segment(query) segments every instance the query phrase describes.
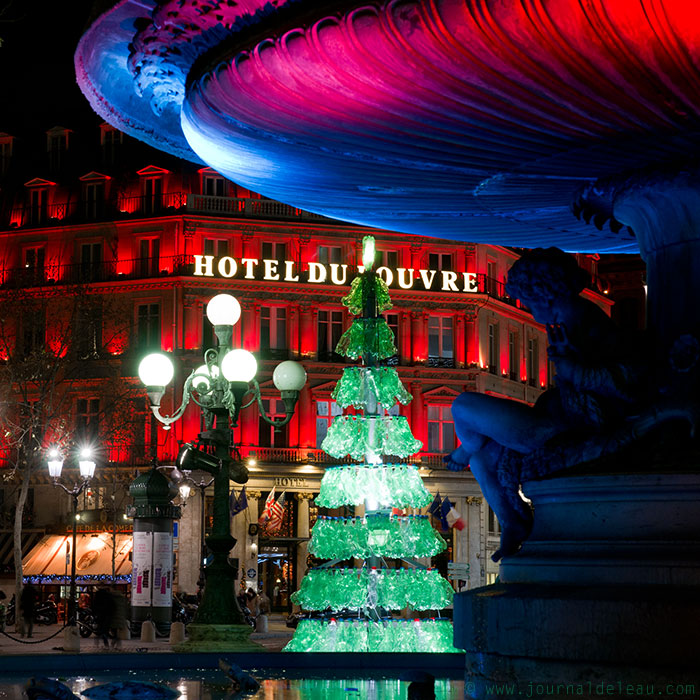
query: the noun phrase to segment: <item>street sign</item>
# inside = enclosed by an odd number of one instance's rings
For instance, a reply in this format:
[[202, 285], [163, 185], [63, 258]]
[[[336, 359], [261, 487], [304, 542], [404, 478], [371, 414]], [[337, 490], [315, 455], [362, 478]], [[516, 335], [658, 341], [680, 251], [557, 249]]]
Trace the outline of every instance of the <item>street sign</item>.
[[469, 580], [469, 563], [463, 562], [448, 562], [448, 578], [452, 580]]

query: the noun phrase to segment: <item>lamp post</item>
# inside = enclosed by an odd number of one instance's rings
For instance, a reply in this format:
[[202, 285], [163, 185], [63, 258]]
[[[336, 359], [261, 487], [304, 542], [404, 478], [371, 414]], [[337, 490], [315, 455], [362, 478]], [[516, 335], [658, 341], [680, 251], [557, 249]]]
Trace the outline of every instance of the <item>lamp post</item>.
[[190, 484], [194, 485], [200, 492], [200, 524], [201, 540], [200, 571], [198, 582], [199, 589], [203, 589], [205, 580], [206, 540], [205, 539], [205, 495], [206, 489], [214, 483], [214, 478], [207, 481], [203, 476], [199, 482], [192, 478], [189, 473], [179, 472], [181, 475], [178, 488], [183, 508], [186, 503], [191, 491]]
[[199, 406], [203, 414], [205, 430], [200, 432], [196, 443], [184, 443], [179, 450], [176, 466], [180, 472], [200, 470], [213, 476], [214, 494], [212, 533], [205, 540], [212, 555], [212, 563], [205, 568], [205, 584], [201, 602], [194, 621], [194, 625], [245, 625], [237, 603], [234, 587], [236, 573], [228, 562], [228, 554], [237, 541], [230, 535], [229, 494], [229, 480], [244, 484], [248, 478], [247, 470], [240, 460], [234, 460], [230, 454], [234, 451], [233, 434], [241, 410], [257, 403], [262, 419], [276, 428], [286, 425], [292, 418], [300, 391], [306, 382], [306, 372], [300, 364], [292, 361], [281, 362], [274, 370], [273, 382], [279, 391], [285, 407], [285, 417], [276, 421], [266, 415], [258, 383], [255, 379], [257, 361], [251, 353], [242, 349], [232, 349], [233, 327], [240, 317], [241, 309], [237, 300], [229, 294], [218, 294], [207, 304], [207, 315], [214, 328], [218, 343], [217, 349], [208, 349], [204, 355], [204, 363], [185, 379], [181, 404], [170, 417], [160, 414], [160, 403], [166, 387], [174, 375], [173, 365], [167, 354], [155, 353], [144, 358], [139, 367], [139, 376], [145, 385], [153, 415], [168, 428], [175, 421], [181, 418], [190, 400]]
[[88, 447], [81, 449], [78, 462], [80, 471], [81, 481], [69, 488], [59, 481], [64, 463], [63, 458], [58, 450], [54, 448], [49, 451], [47, 464], [50, 476], [53, 480], [53, 484], [63, 489], [72, 498], [72, 535], [71, 558], [71, 573], [69, 595], [67, 614], [68, 626], [73, 628], [77, 627], [76, 610], [77, 606], [76, 595], [76, 548], [77, 526], [77, 509], [78, 497], [87, 487], [90, 480], [94, 475], [96, 463], [92, 460], [92, 450]]

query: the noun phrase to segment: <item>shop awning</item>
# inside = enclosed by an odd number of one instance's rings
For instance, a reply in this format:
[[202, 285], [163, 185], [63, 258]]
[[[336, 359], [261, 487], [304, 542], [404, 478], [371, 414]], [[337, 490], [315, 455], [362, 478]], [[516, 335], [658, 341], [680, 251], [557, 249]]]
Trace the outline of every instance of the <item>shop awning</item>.
[[[131, 578], [131, 562], [129, 557], [133, 546], [133, 535], [120, 533], [116, 535], [114, 548], [111, 532], [79, 534], [76, 540], [76, 582], [80, 584], [101, 583], [129, 583]], [[71, 535], [46, 535], [32, 549], [23, 560], [23, 576], [25, 582], [45, 584], [49, 583], [70, 584], [71, 566], [70, 550], [72, 539]], [[112, 581], [112, 562], [114, 552], [115, 579]]]

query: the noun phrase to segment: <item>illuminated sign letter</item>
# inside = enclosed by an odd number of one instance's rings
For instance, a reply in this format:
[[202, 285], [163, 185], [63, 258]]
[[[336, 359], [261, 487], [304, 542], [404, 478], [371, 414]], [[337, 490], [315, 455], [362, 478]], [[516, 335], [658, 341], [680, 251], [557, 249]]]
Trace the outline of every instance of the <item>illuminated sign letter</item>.
[[[330, 263], [331, 275], [331, 280], [333, 284], [340, 285], [345, 285], [347, 277], [347, 264], [340, 265], [335, 263]], [[339, 268], [342, 268], [343, 275], [341, 280], [338, 274]]]
[[251, 259], [245, 258], [240, 261], [244, 264], [246, 268], [245, 279], [255, 279], [254, 274], [253, 267], [257, 265], [259, 261], [256, 259]]
[[477, 293], [478, 291], [478, 286], [476, 280], [476, 273], [471, 273], [463, 272], [464, 282], [464, 292]]
[[228, 256], [224, 256], [219, 260], [218, 267], [218, 271], [221, 276], [225, 278], [231, 278], [236, 274], [237, 270], [237, 263], [232, 257]]
[[264, 260], [264, 280], [279, 280], [280, 276], [277, 270], [278, 260]]
[[414, 279], [414, 269], [397, 268], [398, 277], [397, 277], [399, 286], [404, 289], [410, 289], [413, 287]]
[[299, 276], [294, 274], [294, 269], [295, 261], [285, 261], [285, 274], [284, 281], [288, 281], [295, 282], [299, 281]]
[[393, 273], [388, 267], [382, 266], [377, 269], [377, 275], [383, 278], [387, 285], [390, 286], [393, 282]]
[[431, 289], [432, 285], [436, 272], [435, 270], [430, 270], [430, 275], [428, 276], [428, 270], [420, 270], [419, 272], [423, 283], [426, 290]]
[[457, 276], [456, 272], [442, 270], [442, 291], [452, 291], [457, 292], [459, 291], [455, 283]]
[[196, 276], [213, 276], [213, 263], [214, 255], [194, 255], [195, 263], [195, 269], [193, 274]]
[[324, 283], [327, 276], [327, 272], [324, 264], [314, 262], [309, 262], [309, 270], [308, 283]]

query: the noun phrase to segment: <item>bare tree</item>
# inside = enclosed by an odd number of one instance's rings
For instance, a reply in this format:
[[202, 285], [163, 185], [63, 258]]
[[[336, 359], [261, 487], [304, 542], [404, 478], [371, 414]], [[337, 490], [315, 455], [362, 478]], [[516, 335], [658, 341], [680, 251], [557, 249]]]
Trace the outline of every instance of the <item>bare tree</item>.
[[[83, 440], [110, 446], [123, 433], [121, 424], [126, 411], [132, 410], [134, 398], [133, 384], [123, 379], [121, 355], [127, 347], [131, 333], [132, 311], [116, 295], [102, 294], [86, 286], [50, 288], [9, 290], [0, 292], [0, 430], [4, 479], [19, 485], [13, 525], [16, 597], [18, 601], [22, 585], [22, 530], [24, 513], [31, 484], [37, 471], [45, 468], [47, 447], [54, 445], [66, 453]], [[83, 415], [76, 415], [76, 404], [88, 390], [93, 399]]]

